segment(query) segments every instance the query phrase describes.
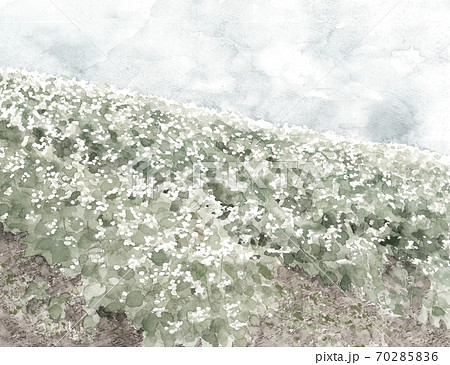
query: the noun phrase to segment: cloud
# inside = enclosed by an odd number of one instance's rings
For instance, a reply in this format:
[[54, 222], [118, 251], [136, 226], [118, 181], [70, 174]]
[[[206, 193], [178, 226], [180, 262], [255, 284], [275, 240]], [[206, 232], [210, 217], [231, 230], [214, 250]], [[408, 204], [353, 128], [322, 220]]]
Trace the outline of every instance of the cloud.
[[344, 135], [382, 142], [398, 141], [450, 153], [446, 143], [433, 143], [433, 139], [450, 138], [449, 130], [435, 119], [448, 116], [438, 110], [447, 110], [448, 83], [441, 79], [442, 69], [449, 65], [450, 6], [443, 0], [431, 4], [425, 0], [416, 0], [405, 5], [401, 3], [371, 32], [367, 33], [392, 7], [397, 1], [384, 2], [350, 1], [334, 2], [319, 0], [312, 3], [305, 1], [184, 1], [166, 0], [162, 1], [103, 2], [99, 5], [86, 0], [56, 2], [66, 15], [95, 43], [97, 48], [63, 16], [47, 3], [36, 11], [30, 10], [35, 2], [20, 0], [6, 5], [0, 16], [0, 41], [6, 51], [0, 54], [0, 66], [25, 67], [113, 84], [182, 101], [191, 101], [203, 106], [232, 110], [248, 116], [276, 122], [292, 109], [283, 119], [289, 123], [304, 125], [320, 131], [331, 131]]

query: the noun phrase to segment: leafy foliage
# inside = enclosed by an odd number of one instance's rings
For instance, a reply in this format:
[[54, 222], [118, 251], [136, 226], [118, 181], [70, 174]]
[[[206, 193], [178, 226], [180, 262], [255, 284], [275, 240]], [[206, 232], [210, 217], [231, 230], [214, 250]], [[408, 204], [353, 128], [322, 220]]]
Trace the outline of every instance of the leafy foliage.
[[[195, 344], [199, 341], [213, 345], [247, 344], [250, 338], [246, 326], [275, 309], [280, 290], [271, 284], [279, 265], [298, 267], [346, 290], [353, 288], [364, 298], [402, 315], [420, 315], [421, 320], [444, 321], [448, 326], [450, 318], [449, 219], [449, 164], [442, 156], [404, 146], [353, 142], [329, 137], [301, 128], [275, 128], [230, 114], [223, 114], [82, 82], [9, 70], [0, 74], [0, 218], [8, 228], [30, 233], [25, 240], [28, 255], [40, 254], [69, 276], [82, 275], [87, 306], [112, 311], [124, 310], [137, 326], [145, 330], [145, 345]], [[60, 316], [60, 307], [54, 306], [54, 316]], [[95, 325], [89, 318], [85, 321], [87, 327]]]

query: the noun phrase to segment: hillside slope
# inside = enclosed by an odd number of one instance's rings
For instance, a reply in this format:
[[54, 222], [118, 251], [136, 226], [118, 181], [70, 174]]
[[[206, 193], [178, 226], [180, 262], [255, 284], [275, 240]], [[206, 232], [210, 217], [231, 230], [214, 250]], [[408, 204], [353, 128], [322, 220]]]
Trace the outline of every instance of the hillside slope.
[[[275, 311], [284, 290], [272, 280], [281, 265], [303, 270], [309, 276], [320, 275], [326, 284], [337, 285], [344, 291], [353, 290], [362, 298], [396, 314], [448, 327], [450, 318], [449, 217], [449, 161], [442, 156], [404, 146], [362, 143], [327, 136], [302, 128], [273, 128], [265, 123], [82, 82], [32, 73], [7, 71], [0, 74], [0, 219], [9, 231], [29, 233], [23, 240], [27, 256], [40, 255], [70, 278], [81, 274], [87, 316], [81, 322], [85, 329], [95, 328], [100, 321], [99, 308], [108, 313], [125, 311], [136, 327], [144, 330], [144, 345], [194, 345], [199, 343], [215, 345], [247, 345], [251, 339], [248, 328]], [[55, 301], [53, 311], [64, 318], [64, 301]]]

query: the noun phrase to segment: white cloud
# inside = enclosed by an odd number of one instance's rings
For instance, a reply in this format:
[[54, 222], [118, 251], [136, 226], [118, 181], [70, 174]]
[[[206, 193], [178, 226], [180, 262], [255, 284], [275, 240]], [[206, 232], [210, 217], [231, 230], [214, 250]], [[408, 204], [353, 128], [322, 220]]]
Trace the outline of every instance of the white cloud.
[[[56, 1], [61, 10], [80, 28], [81, 32], [47, 1], [18, 0], [14, 2], [0, 2], [0, 7], [5, 5], [0, 14], [0, 66], [23, 67], [126, 87], [182, 101], [192, 101], [204, 106], [230, 109], [251, 117], [277, 121], [320, 81], [314, 91], [310, 93], [286, 116], [286, 120], [320, 130], [378, 141], [394, 141], [408, 143], [450, 154], [450, 148], [446, 142], [450, 137], [450, 132], [443, 121], [447, 116], [449, 74], [446, 70], [449, 64], [450, 5], [443, 0], [431, 3], [425, 0], [415, 0], [398, 6], [346, 56], [342, 58], [397, 1], [369, 2], [361, 0], [329, 1], [270, 1], [258, 2], [237, 0], [183, 1], [169, 0], [159, 1], [95, 2], [84, 0]], [[89, 37], [101, 51], [91, 44], [82, 33]], [[113, 64], [101, 52], [107, 53]]]

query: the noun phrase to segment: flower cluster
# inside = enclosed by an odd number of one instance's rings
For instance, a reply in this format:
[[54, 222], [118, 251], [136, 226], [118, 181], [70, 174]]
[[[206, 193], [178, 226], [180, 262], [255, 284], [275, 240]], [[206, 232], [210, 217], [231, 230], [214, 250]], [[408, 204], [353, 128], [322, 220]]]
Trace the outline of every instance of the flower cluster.
[[[27, 255], [42, 254], [51, 264], [58, 264], [67, 276], [82, 275], [87, 306], [94, 309], [101, 305], [108, 311], [125, 310], [136, 326], [145, 329], [144, 345], [177, 344], [246, 345], [250, 339], [247, 327], [253, 317], [270, 313], [275, 307], [280, 293], [272, 281], [280, 264], [298, 267], [346, 290], [353, 288], [363, 297], [402, 315], [419, 313], [423, 320], [450, 322], [449, 265], [449, 164], [442, 156], [404, 146], [361, 143], [329, 137], [301, 128], [275, 128], [231, 114], [221, 113], [78, 81], [10, 70], [0, 73], [0, 217], [9, 229], [27, 231]], [[94, 316], [85, 323], [96, 322]]]

